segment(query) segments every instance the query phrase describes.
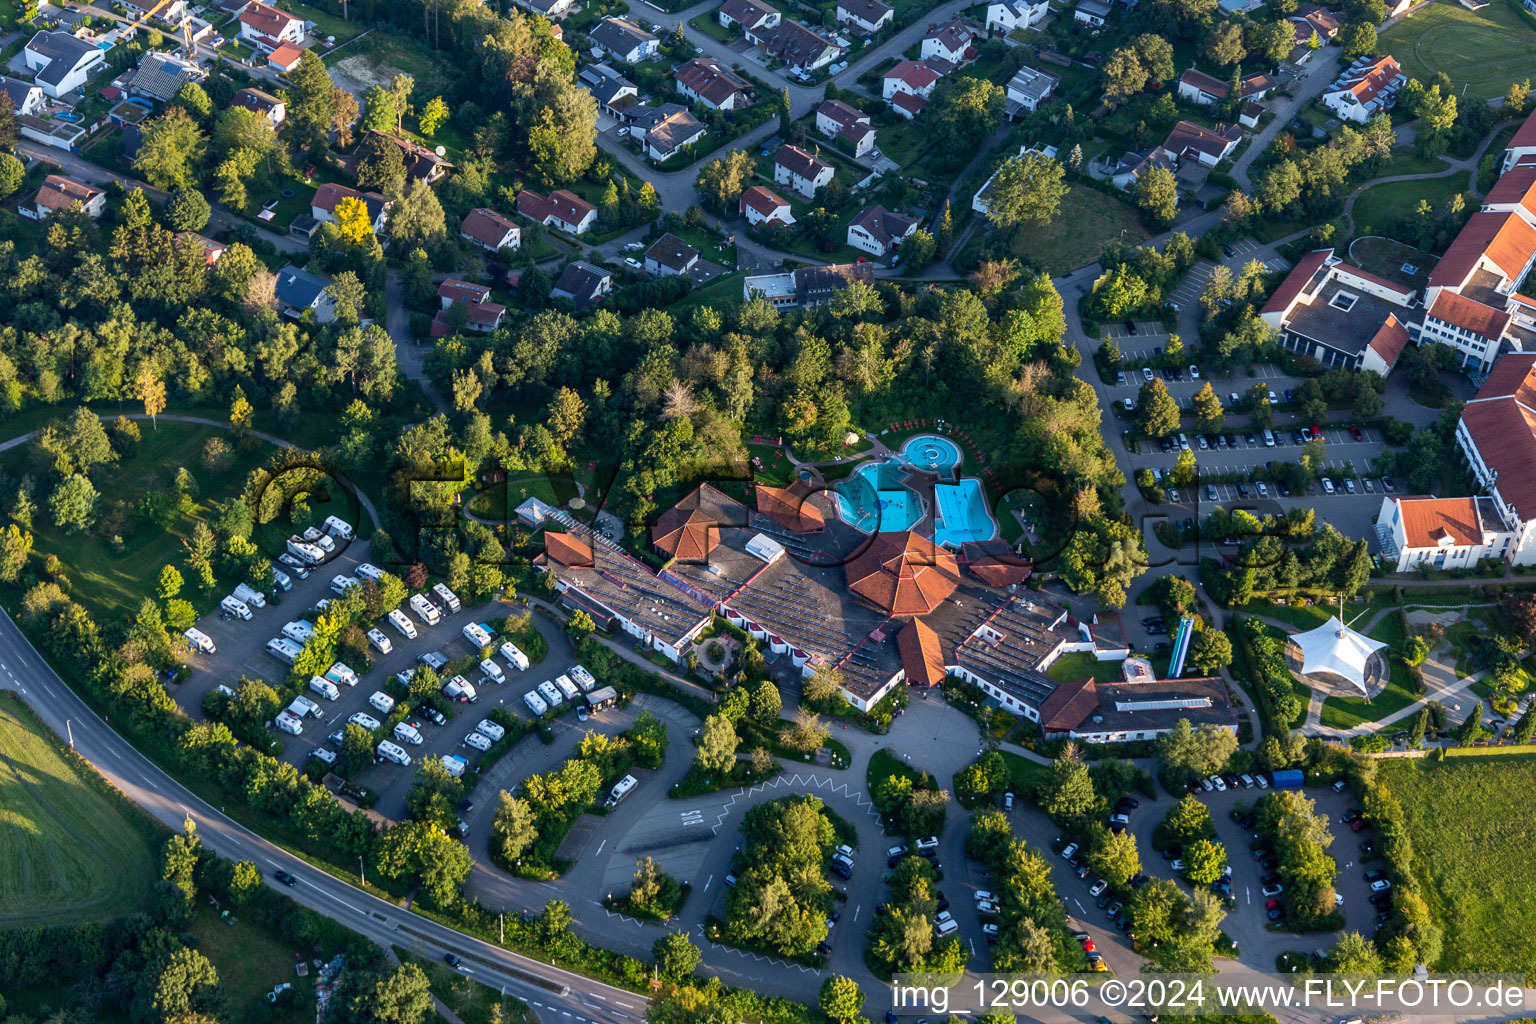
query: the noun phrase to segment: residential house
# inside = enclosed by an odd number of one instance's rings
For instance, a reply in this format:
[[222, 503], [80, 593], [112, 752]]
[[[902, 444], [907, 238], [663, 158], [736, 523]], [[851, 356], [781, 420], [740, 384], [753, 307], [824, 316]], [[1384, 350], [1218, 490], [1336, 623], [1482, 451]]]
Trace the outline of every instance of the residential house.
[[588, 34], [594, 47], [627, 64], [632, 64], [656, 55], [659, 51], [659, 38], [629, 19], [609, 16], [602, 19]]
[[583, 65], [577, 74], [577, 84], [591, 94], [601, 110], [612, 117], [620, 119], [624, 118], [624, 111], [638, 101], [638, 87], [606, 63], [601, 63]]
[[758, 42], [764, 32], [778, 27], [782, 19], [781, 13], [762, 0], [726, 0], [716, 12], [718, 23], [728, 29], [738, 24], [747, 40]]
[[252, 0], [242, 10], [238, 18], [240, 26], [239, 38], [253, 46], [259, 52], [270, 53], [286, 43], [296, 46], [302, 43], [304, 36], [304, 23], [302, 19], [258, 0]]
[[36, 33], [23, 49], [23, 59], [26, 67], [35, 72], [35, 82], [45, 95], [54, 98], [61, 98], [84, 85], [94, 70], [104, 64], [104, 51], [92, 43], [64, 32], [44, 31]]
[[931, 24], [921, 41], [920, 58], [925, 61], [941, 59], [953, 65], [959, 65], [970, 59], [974, 59], [975, 51], [972, 47], [973, 33], [959, 18], [939, 25]]
[[1531, 472], [1536, 463], [1536, 353], [1510, 353], [1500, 359], [1475, 397], [1463, 407], [1457, 429], [1457, 440], [1480, 488], [1491, 497], [1505, 529], [1515, 535], [1504, 556], [1514, 565], [1536, 565], [1536, 473]]
[[194, 243], [201, 247], [204, 254], [205, 266], [211, 267], [215, 264], [225, 251], [227, 247], [224, 243], [215, 241], [195, 232], [187, 231], [177, 232], [174, 238], [178, 244]]
[[518, 4], [534, 12], [552, 20], [566, 16], [576, 5], [576, 0], [515, 0]]
[[454, 334], [454, 321], [458, 315], [452, 311], [456, 305], [463, 311], [462, 329], [482, 333], [490, 333], [502, 326], [507, 308], [490, 300], [490, 289], [482, 285], [450, 278], [441, 283], [437, 292], [441, 305], [434, 317], [431, 330], [431, 337], [445, 337]]
[[1259, 312], [1262, 320], [1279, 333], [1280, 345], [1300, 356], [1313, 359], [1327, 367], [1371, 371], [1387, 377], [1410, 340], [1410, 325], [1416, 327], [1417, 291], [1344, 262], [1332, 249], [1323, 249], [1304, 254]]
[[655, 276], [686, 276], [699, 264], [700, 252], [674, 235], [668, 233], [663, 235], [644, 252], [644, 270]]
[[187, 16], [187, 5], [185, 0], [119, 0], [125, 8], [140, 20], [157, 22], [164, 25], [179, 28]]
[[755, 297], [762, 297], [778, 310], [802, 309], [819, 305], [829, 301], [837, 293], [855, 281], [870, 283], [873, 279], [873, 265], [867, 262], [836, 265], [801, 267], [781, 273], [746, 277], [743, 283], [743, 301], [749, 301]]
[[[1227, 101], [1231, 90], [1230, 83], [1192, 68], [1181, 74], [1178, 85], [1178, 97], [1199, 105], [1217, 105]], [[1255, 101], [1264, 99], [1278, 84], [1270, 75], [1259, 73], [1244, 76], [1240, 82], [1242, 101]]]
[[1343, 25], [1337, 16], [1320, 8], [1314, 8], [1303, 12], [1299, 12], [1288, 19], [1293, 27], [1293, 38], [1297, 47], [1307, 47], [1309, 53], [1311, 44], [1314, 40], [1321, 45], [1326, 45], [1337, 37]]
[[1128, 189], [1153, 169], [1165, 169], [1174, 173], [1178, 168], [1177, 158], [1160, 145], [1138, 152], [1128, 152], [1115, 159], [1105, 156], [1104, 167], [1106, 176], [1117, 188]]
[[1188, 160], [1193, 160], [1206, 167], [1214, 167], [1231, 154], [1243, 137], [1242, 132], [1234, 126], [1218, 125], [1216, 129], [1208, 129], [1189, 121], [1180, 120], [1175, 126], [1162, 145], [1163, 149], [1181, 163]]
[[243, 107], [264, 117], [274, 130], [279, 129], [286, 119], [286, 105], [284, 101], [262, 90], [248, 87], [237, 91], [232, 99], [233, 105]]
[[785, 185], [807, 199], [814, 198], [816, 190], [831, 182], [835, 171], [831, 165], [818, 160], [802, 149], [792, 145], [783, 145], [774, 157], [774, 180], [776, 184]]
[[292, 43], [283, 43], [267, 55], [267, 65], [280, 74], [286, 74], [294, 70], [299, 63], [305, 51], [297, 45]]
[[15, 78], [0, 75], [0, 87], [10, 99], [13, 110], [17, 115], [35, 115], [41, 110], [45, 102], [42, 87], [32, 82], [25, 82]]
[[[994, 171], [973, 196], [972, 208], [975, 212], [985, 215], [989, 210], [988, 198], [998, 172]], [[1054, 146], [1027, 146], [1021, 145], [1017, 157], [1012, 159], [1024, 159], [1028, 153], [1037, 153], [1049, 159], [1056, 159], [1059, 150]]]
[[888, 211], [878, 204], [864, 208], [849, 224], [846, 238], [847, 244], [879, 258], [884, 258], [892, 254], [902, 241], [909, 237], [917, 230], [918, 220]]
[[921, 61], [903, 60], [884, 74], [882, 86], [882, 97], [891, 102], [895, 112], [909, 119], [914, 118], [925, 106], [940, 76], [932, 67]]
[[577, 260], [566, 266], [551, 291], [551, 297], [569, 299], [579, 309], [599, 303], [612, 291], [612, 275], [607, 271], [584, 261]]
[[306, 311], [313, 311], [319, 323], [328, 323], [336, 318], [336, 301], [329, 291], [329, 280], [291, 264], [283, 267], [277, 274], [274, 291], [275, 302], [284, 315], [296, 319], [302, 317]]
[[1025, 30], [1041, 24], [1050, 13], [1049, 0], [994, 0], [988, 4], [986, 14], [986, 29], [988, 33], [1007, 35], [1017, 30]]
[[631, 135], [639, 134], [643, 152], [657, 163], [666, 161], [703, 137], [708, 129], [688, 109], [678, 104], [666, 103], [658, 107], [630, 107], [626, 113], [626, 118], [631, 124]]
[[460, 236], [479, 248], [492, 253], [498, 253], [502, 250], [517, 250], [520, 246], [520, 229], [517, 224], [487, 208], [476, 208], [464, 217], [461, 223]]
[[45, 179], [38, 191], [19, 205], [17, 212], [23, 217], [39, 221], [56, 212], [73, 208], [77, 205], [93, 219], [99, 218], [104, 210], [106, 194], [100, 190], [66, 177], [50, 174]]
[[776, 223], [788, 226], [795, 224], [790, 203], [766, 187], [758, 185], [753, 185], [743, 191], [739, 200], [739, 211], [751, 227], [766, 223]]
[[188, 60], [162, 52], [150, 52], [143, 57], [137, 69], [133, 72], [127, 88], [131, 95], [152, 99], [163, 103], [171, 100], [183, 84], [190, 82], [201, 83], [207, 79], [209, 73], [194, 61]]
[[364, 141], [369, 144], [378, 139], [387, 142], [401, 151], [407, 178], [419, 178], [431, 186], [446, 177], [455, 165], [432, 150], [391, 133], [370, 129]]
[[1022, 66], [1007, 83], [1005, 95], [1005, 114], [1011, 119], [1033, 112], [1050, 97], [1059, 83], [1059, 77], [1027, 66]]
[[1383, 559], [1396, 572], [1411, 572], [1421, 565], [1437, 570], [1473, 568], [1483, 558], [1507, 558], [1518, 537], [1503, 521], [1496, 501], [1490, 497], [1441, 498], [1387, 495], [1383, 499], [1376, 521], [1376, 531]]
[[795, 21], [781, 21], [776, 27], [762, 31], [758, 42], [770, 56], [784, 63], [790, 71], [808, 73], [830, 64], [841, 55], [843, 49]]
[[679, 66], [673, 74], [680, 94], [712, 110], [741, 110], [751, 104], [751, 89], [749, 83], [715, 59], [707, 56], [692, 59]]
[[1507, 173], [1516, 166], [1523, 163], [1536, 163], [1536, 110], [1526, 117], [1506, 147], [1500, 173]]
[[1322, 104], [1344, 120], [1362, 124], [1395, 105], [1398, 93], [1407, 80], [1396, 61], [1389, 55], [1375, 59], [1365, 57], [1359, 58], [1344, 70], [1321, 97]]
[[1243, 127], [1252, 130], [1258, 130], [1265, 108], [1256, 102], [1249, 102], [1243, 104], [1238, 117], [1239, 124]]
[[332, 183], [324, 183], [318, 187], [312, 200], [311, 215], [318, 223], [337, 223], [336, 208], [344, 199], [354, 199], [363, 203], [369, 214], [371, 227], [376, 235], [382, 234], [388, 215], [389, 204], [383, 195], [376, 192], [364, 193], [343, 185]]
[[815, 123], [819, 133], [834, 140], [834, 145], [856, 158], [861, 158], [873, 151], [876, 137], [869, 116], [840, 100], [826, 100], [817, 109]]
[[1073, 15], [1075, 20], [1082, 22], [1094, 27], [1102, 27], [1112, 12], [1112, 5], [1101, 0], [1078, 0]]
[[1181, 722], [1198, 728], [1238, 732], [1238, 716], [1230, 701], [1225, 683], [1217, 677], [1186, 677], [1170, 680], [1141, 679], [1121, 682], [1101, 682], [1092, 677], [1056, 685], [1035, 709], [1025, 705], [1021, 713], [1037, 720], [1044, 738], [1089, 743], [1145, 742], [1153, 740], [1179, 726]]
[[547, 197], [525, 189], [516, 196], [517, 212], [535, 222], [578, 237], [592, 228], [597, 220], [597, 208], [572, 192], [565, 190], [554, 190]]
[[849, 26], [865, 34], [872, 34], [890, 25], [894, 17], [894, 8], [880, 0], [837, 0], [835, 15], [837, 23]]

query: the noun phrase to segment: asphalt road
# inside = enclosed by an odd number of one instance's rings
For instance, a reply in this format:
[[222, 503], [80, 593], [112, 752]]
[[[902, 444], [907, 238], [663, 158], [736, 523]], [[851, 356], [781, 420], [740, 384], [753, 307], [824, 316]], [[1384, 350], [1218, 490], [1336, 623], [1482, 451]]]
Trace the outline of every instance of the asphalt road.
[[74, 749], [129, 798], [167, 826], [178, 830], [189, 816], [196, 824], [201, 841], [225, 858], [253, 860], [275, 887], [270, 875], [280, 869], [296, 877], [296, 885], [283, 891], [298, 903], [339, 922], [383, 946], [400, 945], [434, 958], [453, 951], [465, 959], [464, 969], [481, 982], [532, 1004], [548, 1022], [558, 1017], [561, 1024], [616, 1024], [639, 1020], [645, 1013], [646, 998], [512, 953], [439, 925], [323, 872], [261, 838], [190, 792], [130, 745], [78, 698], [26, 639], [9, 615], [0, 609], [0, 686], [20, 693], [50, 728], [68, 739]]

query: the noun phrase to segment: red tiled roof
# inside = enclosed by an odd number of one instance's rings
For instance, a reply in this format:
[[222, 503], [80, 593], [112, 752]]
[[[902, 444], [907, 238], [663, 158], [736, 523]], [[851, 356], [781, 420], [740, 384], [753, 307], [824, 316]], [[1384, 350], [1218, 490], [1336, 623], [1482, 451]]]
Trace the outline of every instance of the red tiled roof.
[[591, 213], [596, 211], [596, 207], [567, 190], [554, 190], [547, 197], [526, 189], [516, 195], [518, 212], [541, 223], [552, 214], [568, 224], [577, 225]]
[[922, 61], [904, 60], [883, 75], [885, 79], [896, 78], [917, 89], [923, 89], [933, 84], [940, 76], [930, 67]]
[[490, 293], [488, 288], [482, 285], [450, 278], [441, 282], [437, 294], [439, 298], [448, 298], [455, 302], [480, 303], [486, 301]]
[[966, 542], [962, 546], [959, 558], [961, 564], [987, 586], [1004, 587], [1024, 582], [1032, 573], [1032, 564], [1012, 551], [1003, 541], [987, 542]]
[[958, 566], [953, 555], [927, 538], [910, 531], [878, 533], [864, 550], [845, 566], [848, 589], [891, 615], [900, 616], [925, 614], [934, 610], [953, 592], [959, 581]]
[[786, 144], [780, 148], [775, 157], [775, 164], [784, 167], [803, 178], [813, 180], [827, 165], [798, 147]]
[[552, 561], [571, 568], [591, 568], [594, 564], [594, 554], [592, 541], [584, 537], [562, 532], [546, 530], [544, 534], [545, 555]]
[[890, 101], [892, 106], [896, 106], [908, 111], [914, 116], [920, 113], [926, 106], [928, 101], [924, 97], [903, 92], [896, 92]]
[[1442, 290], [1428, 314], [1436, 319], [1465, 329], [1486, 338], [1496, 340], [1502, 337], [1510, 318], [1507, 313], [1448, 290]]
[[1483, 201], [1484, 206], [1495, 205], [1519, 205], [1536, 215], [1536, 165], [1522, 164], [1512, 168], [1498, 179]]
[[53, 210], [67, 210], [75, 203], [87, 204], [102, 193], [95, 188], [62, 176], [49, 174], [45, 179], [35, 196], [34, 203], [37, 207]]
[[335, 183], [324, 183], [318, 187], [312, 200], [312, 206], [330, 213], [334, 214], [337, 206], [341, 200], [348, 198], [363, 199], [362, 193], [347, 186]]
[[1514, 212], [1478, 212], [1470, 218], [1442, 257], [1429, 279], [1429, 286], [1460, 287], [1484, 255], [1507, 276], [1515, 279], [1536, 251], [1536, 231]]
[[1480, 401], [1497, 398], [1513, 398], [1517, 401], [1536, 410], [1536, 353], [1510, 353], [1496, 363], [1473, 401]]
[[719, 524], [701, 509], [683, 509], [674, 507], [663, 513], [652, 530], [652, 543], [656, 549], [669, 557], [684, 561], [702, 561], [720, 543]]
[[1398, 499], [1397, 503], [1405, 535], [1405, 548], [1417, 549], [1438, 547], [1444, 538], [1459, 546], [1479, 545], [1483, 540], [1475, 498], [1463, 498], [1415, 499]]
[[1398, 320], [1394, 314], [1389, 313], [1382, 326], [1369, 342], [1368, 347], [1383, 359], [1389, 369], [1394, 366], [1397, 359], [1410, 340], [1407, 330]]
[[1351, 77], [1355, 79], [1353, 84], [1346, 87], [1361, 105], [1368, 104], [1384, 91], [1395, 77], [1401, 74], [1400, 67], [1392, 57], [1384, 56]]
[[1527, 117], [1511, 139], [1507, 148], [1515, 148], [1536, 147], [1536, 110], [1534, 110]]
[[1301, 258], [1262, 308], [1260, 313], [1284, 313], [1300, 294], [1316, 273], [1333, 254], [1332, 248], [1312, 251]]
[[822, 511], [811, 502], [809, 493], [802, 489], [793, 487], [778, 488], [757, 483], [755, 487], [755, 501], [758, 512], [790, 530], [797, 533], [818, 532], [825, 529], [825, 517]]
[[771, 215], [780, 209], [790, 207], [789, 203], [765, 187], [755, 185], [743, 191], [740, 198], [742, 207], [749, 207], [765, 217]]
[[1070, 731], [1078, 727], [1099, 704], [1094, 679], [1089, 679], [1059, 684], [1039, 706], [1039, 722], [1043, 731], [1050, 732]]
[[304, 52], [302, 48], [292, 43], [284, 42], [270, 53], [267, 59], [270, 65], [286, 71], [294, 66], [302, 56]]
[[929, 687], [940, 684], [946, 676], [945, 661], [939, 638], [935, 631], [919, 618], [913, 618], [897, 635], [898, 650], [908, 684]]
[[1483, 461], [1498, 477], [1497, 485], [1501, 496], [1525, 520], [1536, 519], [1536, 475], [1530, 468], [1536, 465], [1536, 353], [1510, 353], [1499, 359], [1476, 398], [1464, 406], [1461, 418]]
[[277, 39], [290, 23], [301, 22], [299, 18], [257, 0], [252, 0], [242, 11], [238, 19], [240, 23], [249, 27], [255, 32], [272, 39]]
[[717, 106], [737, 93], [745, 94], [750, 91], [749, 84], [712, 57], [701, 57], [690, 60], [677, 68], [674, 76], [679, 86], [685, 87], [697, 95]]
[[516, 224], [487, 208], [476, 208], [466, 215], [461, 223], [461, 234], [466, 235], [487, 247], [496, 247], [502, 242], [508, 231], [516, 231]]

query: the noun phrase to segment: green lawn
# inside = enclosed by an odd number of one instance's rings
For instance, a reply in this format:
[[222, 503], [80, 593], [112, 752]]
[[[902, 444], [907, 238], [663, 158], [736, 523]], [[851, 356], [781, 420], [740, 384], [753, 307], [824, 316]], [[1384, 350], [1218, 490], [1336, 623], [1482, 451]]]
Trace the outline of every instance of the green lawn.
[[0, 928], [72, 923], [84, 920], [106, 920], [144, 907], [158, 876], [156, 856], [139, 825], [128, 820], [119, 802], [102, 791], [103, 780], [87, 780], [60, 750], [60, 739], [45, 729], [19, 699], [9, 694], [0, 703], [0, 848]]
[[396, 946], [395, 952], [402, 962], [416, 963], [427, 975], [432, 993], [448, 1007], [465, 1024], [489, 1024], [492, 1008], [500, 1002], [505, 1022], [509, 1024], [521, 1024], [528, 1019], [528, 1006], [521, 1001], [510, 997], [503, 998], [499, 992], [448, 966], [435, 957], [428, 957], [409, 952]]
[[1296, 607], [1269, 601], [1253, 600], [1245, 608], [1246, 612], [1287, 623], [1302, 631], [1310, 630], [1325, 623], [1336, 612], [1332, 607], [1319, 605]]
[[1457, 758], [1438, 764], [1427, 759], [1381, 761], [1378, 771], [1403, 806], [1423, 895], [1445, 935], [1442, 956], [1432, 971], [1523, 972], [1528, 984], [1536, 971], [1536, 947], [1528, 939], [1536, 930], [1536, 875], [1528, 870], [1531, 834], [1536, 830], [1536, 813], [1520, 799], [1496, 799], [1493, 795], [1529, 793], [1536, 785], [1536, 758], [1529, 754]]
[[1053, 662], [1047, 672], [1050, 677], [1058, 682], [1074, 682], [1090, 677], [1099, 682], [1117, 682], [1121, 680], [1121, 671], [1122, 663], [1117, 661], [1099, 661], [1091, 654], [1084, 652], [1077, 652], [1064, 655]]
[[1130, 205], [1085, 186], [1074, 186], [1069, 192], [1057, 216], [1046, 226], [1027, 225], [1017, 230], [1013, 248], [1016, 253], [1035, 262], [1051, 274], [1059, 274], [1094, 263], [1108, 243], [1122, 239], [1127, 245], [1139, 244], [1151, 236], [1142, 226], [1136, 212]]
[[1020, 799], [1032, 801], [1039, 786], [1050, 779], [1051, 767], [1007, 751], [1000, 752], [1009, 770], [1009, 789]]
[[536, 497], [552, 505], [559, 505], [574, 495], [574, 491], [561, 497], [557, 495], [554, 481], [546, 475], [530, 475], [515, 478], [503, 483], [494, 485], [476, 493], [468, 502], [468, 511], [475, 516], [502, 521], [510, 521], [515, 518], [517, 507], [529, 497]]
[[[314, 996], [314, 973], [301, 979], [294, 971], [295, 957], [306, 952], [302, 947], [281, 941], [275, 933], [265, 931], [239, 920], [237, 915], [221, 920], [216, 909], [205, 905], [196, 909], [190, 929], [194, 946], [211, 961], [218, 973], [220, 985], [227, 1007], [225, 1018], [230, 1024], [298, 1024], [313, 1017]], [[286, 982], [292, 984], [295, 998], [280, 1010], [275, 1009], [264, 999], [277, 985]]]
[[1355, 199], [1353, 215], [1356, 234], [1365, 235], [1391, 235], [1405, 233], [1395, 230], [1402, 220], [1413, 218], [1420, 202], [1426, 200], [1437, 215], [1449, 198], [1465, 190], [1468, 182], [1465, 172], [1458, 171], [1443, 177], [1385, 183], [1363, 190]]
[[1427, 83], [1440, 71], [1449, 76], [1459, 97], [1464, 86], [1469, 90], [1466, 98], [1486, 99], [1502, 95], [1510, 83], [1530, 76], [1532, 52], [1536, 52], [1536, 30], [1504, 1], [1490, 3], [1475, 13], [1447, 0], [1442, 0], [1413, 14], [1381, 34], [1377, 52], [1393, 54], [1406, 74]]
[[294, 15], [316, 23], [318, 36], [334, 36], [338, 45], [359, 35], [363, 30], [361, 26], [338, 17], [312, 5], [291, 0], [283, 8]]
[[[1386, 689], [1374, 699], [1330, 697], [1324, 702], [1320, 717], [1321, 724], [1338, 728], [1350, 728], [1363, 723], [1375, 722], [1388, 715], [1411, 705], [1420, 699], [1407, 668], [1398, 659], [1388, 656], [1389, 680]], [[1396, 645], [1404, 639], [1398, 616], [1390, 614], [1383, 617], [1368, 633], [1372, 638]]]
[[[136, 456], [104, 466], [92, 475], [104, 505], [119, 499], [133, 504], [148, 490], [169, 488], [177, 467], [186, 467], [200, 485], [199, 500], [191, 515], [165, 530], [127, 514], [120, 552], [99, 533], [65, 534], [48, 523], [47, 492], [37, 494], [36, 535], [33, 558], [39, 561], [48, 554], [57, 554], [73, 587], [73, 596], [89, 609], [99, 623], [132, 615], [144, 597], [153, 595], [155, 577], [165, 564], [181, 564], [185, 553], [181, 542], [190, 535], [194, 522], [207, 515], [213, 502], [238, 494], [249, 471], [264, 462], [272, 448], [256, 440], [245, 454], [236, 453], [228, 469], [216, 474], [203, 466], [200, 456], [205, 441], [216, 435], [234, 447], [230, 432], [216, 428], [168, 421], [155, 430], [147, 423], [141, 424], [142, 440]], [[0, 466], [12, 479], [19, 478], [26, 464], [26, 445], [4, 453]], [[212, 606], [219, 595], [200, 595], [189, 585], [182, 594], [203, 612]]]

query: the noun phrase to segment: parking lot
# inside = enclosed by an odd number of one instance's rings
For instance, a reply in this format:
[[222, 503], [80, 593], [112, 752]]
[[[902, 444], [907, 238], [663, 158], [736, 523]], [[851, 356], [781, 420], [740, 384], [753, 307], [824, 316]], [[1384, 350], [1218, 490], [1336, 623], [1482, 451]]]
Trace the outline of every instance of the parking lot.
[[[293, 589], [265, 608], [252, 608], [253, 620], [223, 619], [216, 610], [197, 624], [215, 643], [217, 654], [194, 653], [189, 660], [191, 677], [174, 692], [178, 701], [191, 717], [202, 718], [202, 696], [218, 685], [236, 686], [242, 677], [263, 680], [285, 694], [288, 666], [266, 651], [267, 640], [279, 635], [284, 624], [310, 614], [319, 600], [330, 596], [330, 579], [339, 573], [354, 573], [361, 559], [346, 551], [311, 573], [307, 581], [293, 577]], [[574, 662], [574, 654], [565, 636], [554, 629], [541, 631], [550, 647], [545, 661], [521, 673], [493, 651], [492, 657], [503, 669], [507, 682], [498, 685], [476, 672], [465, 675], [478, 692], [476, 702], [454, 702], [443, 696], [434, 703], [446, 712], [447, 724], [438, 726], [419, 714], [406, 718], [421, 734], [421, 744], [402, 743], [414, 764], [406, 767], [381, 760], [357, 774], [355, 784], [380, 795], [374, 809], [393, 820], [404, 815], [405, 797], [415, 776], [415, 761], [455, 753], [474, 765], [484, 754], [464, 743], [465, 737], [495, 707], [519, 717], [530, 718], [522, 698], [536, 683], [555, 676]], [[415, 615], [410, 616], [419, 636], [414, 640], [404, 637], [385, 620], [379, 627], [392, 644], [388, 655], [375, 651], [372, 669], [354, 665], [361, 675], [357, 686], [339, 686], [339, 697], [334, 702], [307, 690], [303, 694], [320, 705], [324, 717], [303, 719], [303, 733], [294, 735], [271, 728], [270, 733], [285, 744], [280, 759], [303, 770], [314, 750], [336, 748], [326, 737], [345, 726], [350, 716], [359, 711], [381, 722], [388, 716], [369, 703], [372, 694], [383, 691], [393, 674], [416, 666], [418, 655], [439, 650], [452, 661], [476, 653], [461, 631], [464, 624], [502, 618], [518, 609], [508, 602], [492, 602], [445, 616], [436, 626], [428, 626]]]

